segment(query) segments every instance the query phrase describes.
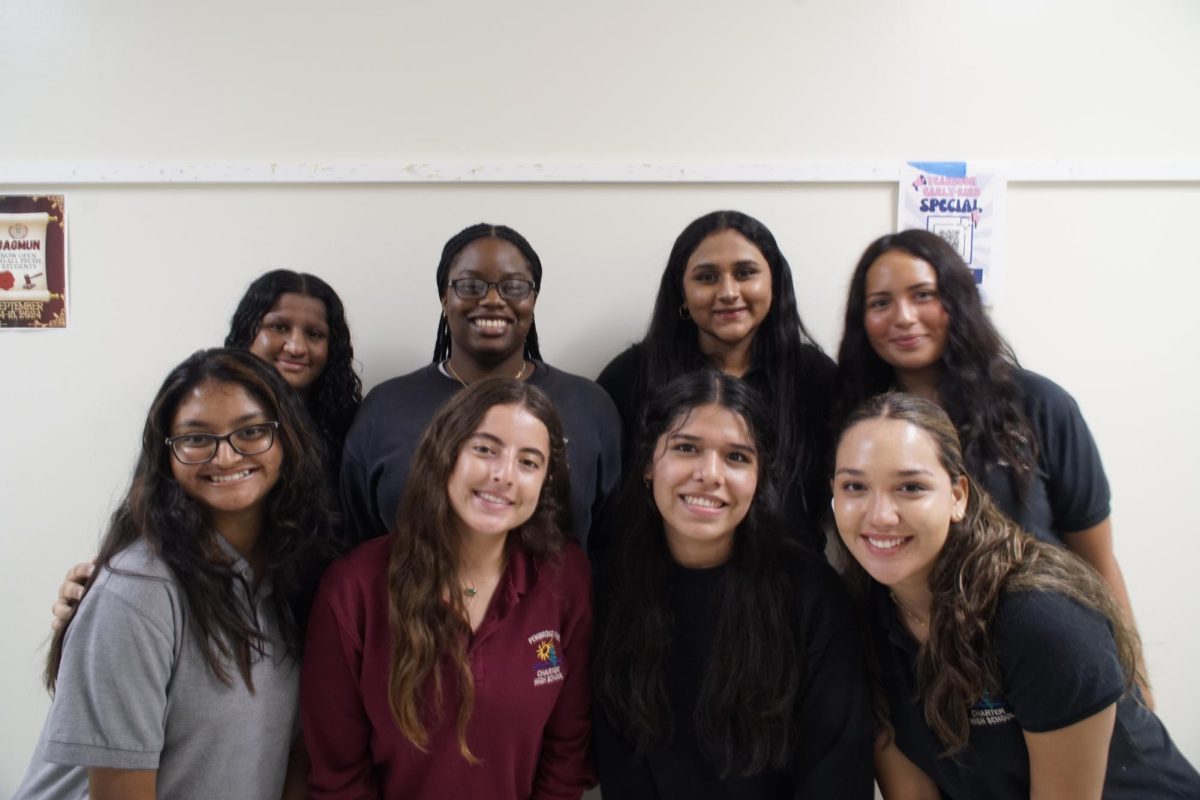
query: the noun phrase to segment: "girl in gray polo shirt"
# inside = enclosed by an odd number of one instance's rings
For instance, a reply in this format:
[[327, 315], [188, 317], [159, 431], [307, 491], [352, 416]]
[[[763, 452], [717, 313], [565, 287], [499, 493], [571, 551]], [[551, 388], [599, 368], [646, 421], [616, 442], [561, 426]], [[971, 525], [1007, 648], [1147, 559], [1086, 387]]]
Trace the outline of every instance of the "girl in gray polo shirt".
[[90, 589], [73, 619], [53, 637], [46, 672], [47, 686], [55, 695], [36, 753], [16, 798], [83, 798], [91, 795], [148, 798], [278, 797], [303, 775], [289, 775], [289, 756], [297, 726], [297, 678], [302, 625], [297, 613], [304, 608], [330, 537], [330, 506], [320, 443], [298, 399], [275, 370], [244, 350], [216, 349], [197, 352], [171, 372], [157, 394], [147, 419], [132, 484], [102, 543]]

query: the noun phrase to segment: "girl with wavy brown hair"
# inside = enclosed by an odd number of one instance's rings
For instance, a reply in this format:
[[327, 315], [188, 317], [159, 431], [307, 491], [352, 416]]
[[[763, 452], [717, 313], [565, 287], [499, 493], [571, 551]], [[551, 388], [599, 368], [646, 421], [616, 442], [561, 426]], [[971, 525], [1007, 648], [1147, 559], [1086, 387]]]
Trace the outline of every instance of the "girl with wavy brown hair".
[[967, 470], [954, 425], [938, 405], [912, 395], [894, 393], [874, 397], [849, 415], [837, 444], [832, 504], [849, 584], [869, 623], [872, 663], [880, 692], [878, 712], [883, 733], [876, 742], [876, 776], [887, 800], [933, 800], [942, 796], [981, 798], [1172, 798], [1200, 796], [1200, 777], [1176, 749], [1156, 716], [1142, 703], [1137, 684], [1141, 676], [1138, 640], [1102, 579], [1077, 556], [1025, 534], [996, 507]]
[[436, 413], [418, 445], [392, 534], [366, 542], [328, 568], [314, 603], [301, 684], [302, 718], [312, 764], [308, 786], [312, 797], [509, 798], [578, 798], [591, 783], [588, 666], [592, 618], [587, 558], [569, 538], [571, 501], [562, 425], [548, 397], [536, 387], [512, 378], [491, 378], [472, 383]]

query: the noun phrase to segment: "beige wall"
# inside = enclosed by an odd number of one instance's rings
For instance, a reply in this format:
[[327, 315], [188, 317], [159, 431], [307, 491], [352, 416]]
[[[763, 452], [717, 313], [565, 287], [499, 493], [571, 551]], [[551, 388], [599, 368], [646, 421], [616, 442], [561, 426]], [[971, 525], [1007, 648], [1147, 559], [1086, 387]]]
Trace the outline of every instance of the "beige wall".
[[[847, 276], [864, 244], [894, 225], [896, 188], [888, 183], [411, 183], [295, 185], [68, 184], [69, 166], [224, 164], [317, 163], [577, 163], [595, 175], [621, 164], [705, 163], [719, 165], [804, 161], [835, 178], [844, 159], [880, 164], [916, 157], [987, 159], [999, 165], [1082, 159], [1094, 175], [1130, 162], [1179, 164], [1193, 176], [1200, 157], [1200, 113], [1193, 89], [1200, 74], [1200, 9], [1190, 2], [1099, 3], [853, 2], [486, 3], [294, 4], [51, 4], [20, 0], [0, 6], [0, 69], [24, 80], [6, 95], [0, 126], [0, 193], [54, 190], [68, 193], [72, 326], [66, 331], [0, 334], [0, 606], [6, 653], [0, 664], [0, 796], [13, 791], [28, 761], [48, 703], [38, 684], [49, 605], [65, 567], [90, 554], [126, 484], [146, 406], [167, 370], [195, 348], [219, 343], [243, 286], [264, 268], [287, 266], [327, 277], [345, 299], [367, 385], [421, 365], [431, 353], [437, 311], [432, 275], [443, 241], [479, 219], [510, 224], [529, 236], [547, 268], [537, 314], [547, 360], [589, 377], [643, 329], [670, 242], [688, 220], [715, 207], [737, 207], [771, 226], [794, 266], [801, 313], [827, 350], [836, 349]], [[1186, 756], [1200, 762], [1200, 693], [1193, 686], [1200, 645], [1190, 584], [1200, 550], [1190, 511], [1200, 476], [1195, 343], [1200, 264], [1192, 233], [1200, 217], [1200, 181], [1015, 183], [1009, 187], [1003, 236], [1006, 289], [994, 317], [1024, 362], [1073, 391], [1097, 437], [1113, 488], [1117, 546], [1145, 640], [1162, 716]], [[5, 183], [16, 161], [44, 163], [45, 183]]]

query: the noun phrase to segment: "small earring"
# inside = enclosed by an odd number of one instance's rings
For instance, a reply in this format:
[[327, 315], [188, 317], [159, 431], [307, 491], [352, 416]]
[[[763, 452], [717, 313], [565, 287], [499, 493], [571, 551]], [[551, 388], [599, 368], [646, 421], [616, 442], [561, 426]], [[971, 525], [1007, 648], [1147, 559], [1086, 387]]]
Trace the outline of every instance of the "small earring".
[[830, 500], [830, 504], [831, 510], [836, 510], [836, 504], [835, 499], [831, 497]]
[[951, 518], [953, 523], [957, 523], [962, 521], [964, 516], [961, 510], [956, 509], [953, 513]]
[[647, 490], [651, 490], [652, 486], [651, 480], [647, 477], [642, 480], [646, 489]]
[[686, 302], [683, 302], [679, 308], [678, 313], [680, 318], [684, 320], [692, 319], [690, 313], [686, 305]]

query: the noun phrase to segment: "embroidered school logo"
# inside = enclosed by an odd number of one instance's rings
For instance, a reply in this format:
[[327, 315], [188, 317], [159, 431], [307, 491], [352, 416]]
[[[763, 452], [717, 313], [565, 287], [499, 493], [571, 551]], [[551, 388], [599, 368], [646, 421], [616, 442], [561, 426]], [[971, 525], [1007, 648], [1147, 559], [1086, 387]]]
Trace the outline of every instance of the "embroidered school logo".
[[988, 727], [1006, 724], [1015, 720], [1015, 716], [1000, 695], [991, 695], [985, 692], [979, 701], [969, 711], [969, 722], [972, 727]]
[[545, 630], [534, 634], [527, 639], [533, 649], [535, 661], [532, 667], [534, 671], [533, 686], [541, 686], [563, 681], [565, 677], [563, 673], [559, 655], [559, 649], [562, 638], [557, 630]]

